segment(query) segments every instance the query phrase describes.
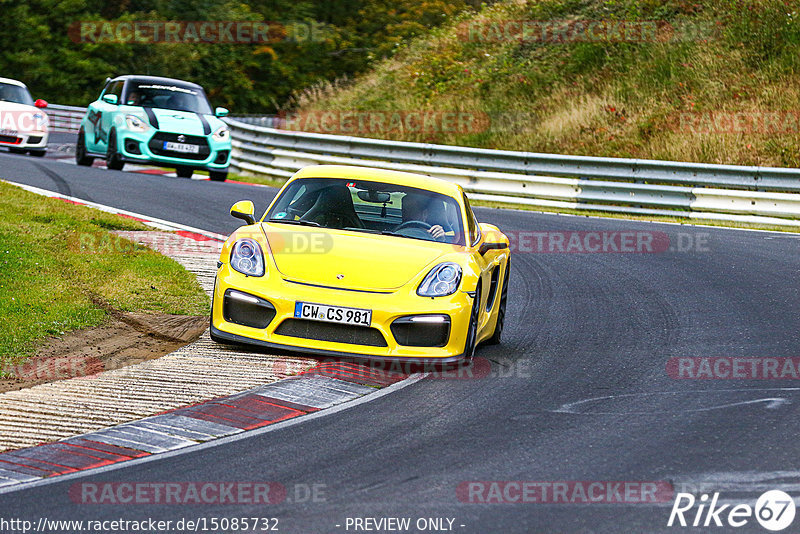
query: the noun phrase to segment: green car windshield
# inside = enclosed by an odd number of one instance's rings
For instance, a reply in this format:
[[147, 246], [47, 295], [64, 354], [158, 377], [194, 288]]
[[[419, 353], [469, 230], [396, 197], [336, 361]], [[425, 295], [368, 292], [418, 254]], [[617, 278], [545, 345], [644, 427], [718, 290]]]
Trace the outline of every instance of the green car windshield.
[[195, 87], [172, 84], [157, 83], [146, 81], [140, 82], [129, 82], [123, 102], [128, 105], [206, 114], [212, 114], [211, 107], [203, 91]]
[[454, 199], [446, 195], [407, 186], [355, 179], [325, 178], [304, 178], [292, 182], [281, 194], [265, 217], [268, 222], [313, 226], [387, 235], [460, 245], [465, 245], [461, 208]]

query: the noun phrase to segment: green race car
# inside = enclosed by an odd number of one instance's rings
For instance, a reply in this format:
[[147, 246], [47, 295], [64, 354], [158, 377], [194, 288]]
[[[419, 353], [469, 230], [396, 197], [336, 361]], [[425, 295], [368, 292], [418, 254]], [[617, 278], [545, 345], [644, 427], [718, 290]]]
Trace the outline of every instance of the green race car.
[[180, 80], [153, 76], [127, 75], [108, 80], [98, 100], [90, 104], [80, 126], [76, 148], [76, 161], [79, 165], [90, 166], [95, 158], [106, 159], [108, 169], [121, 170], [126, 163], [137, 163], [176, 168], [177, 176], [190, 178], [195, 170], [207, 170], [212, 181], [224, 181], [227, 176], [231, 150], [230, 130], [220, 118], [228, 115], [228, 110], [220, 107], [213, 111], [203, 88], [196, 84]]

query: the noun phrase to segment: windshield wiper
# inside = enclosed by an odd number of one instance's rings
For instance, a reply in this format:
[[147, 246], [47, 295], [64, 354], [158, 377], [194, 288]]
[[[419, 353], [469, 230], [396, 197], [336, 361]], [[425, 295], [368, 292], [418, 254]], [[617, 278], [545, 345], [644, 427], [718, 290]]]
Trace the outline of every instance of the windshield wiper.
[[270, 218], [267, 222], [287, 224], [301, 225], [303, 226], [322, 227], [319, 223], [313, 221], [305, 220], [297, 220], [274, 218]]

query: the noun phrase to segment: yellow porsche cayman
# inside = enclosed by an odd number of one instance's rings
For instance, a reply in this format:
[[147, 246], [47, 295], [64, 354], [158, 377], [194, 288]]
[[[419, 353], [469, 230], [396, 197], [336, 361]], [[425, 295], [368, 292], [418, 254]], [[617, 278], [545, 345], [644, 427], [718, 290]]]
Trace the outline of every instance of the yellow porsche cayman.
[[279, 192], [259, 222], [255, 219], [252, 201], [235, 203], [230, 214], [247, 222], [230, 236], [222, 248], [216, 279], [211, 316], [211, 336], [217, 342], [251, 344], [313, 353], [326, 356], [446, 363], [472, 359], [479, 342], [498, 343], [503, 329], [509, 273], [509, 240], [494, 226], [477, 222], [462, 188], [456, 184], [420, 175], [368, 168], [341, 166], [309, 166], [296, 173]]

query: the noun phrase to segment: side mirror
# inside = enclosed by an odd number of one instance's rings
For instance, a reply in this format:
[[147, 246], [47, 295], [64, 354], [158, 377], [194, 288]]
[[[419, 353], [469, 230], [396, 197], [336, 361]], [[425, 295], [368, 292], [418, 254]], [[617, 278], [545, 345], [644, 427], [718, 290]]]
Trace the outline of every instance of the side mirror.
[[34, 104], [36, 108], [45, 108], [48, 106], [48, 102], [42, 99], [37, 99]]
[[254, 205], [252, 201], [246, 200], [244, 201], [240, 201], [233, 205], [229, 213], [234, 217], [244, 220], [249, 225], [255, 224], [254, 209]]
[[226, 108], [222, 107], [217, 107], [215, 110], [215, 116], [218, 117], [224, 117], [228, 115], [230, 111]]
[[117, 105], [118, 101], [118, 96], [113, 94], [105, 94], [102, 96], [102, 100], [107, 103], [113, 105]]
[[498, 242], [494, 243], [487, 242], [483, 242], [479, 248], [479, 254], [484, 255], [490, 250], [501, 250], [509, 248], [507, 243], [502, 243]]
[[482, 236], [482, 240], [478, 251], [480, 255], [484, 255], [490, 250], [503, 250], [509, 248], [509, 245], [505, 236], [496, 226], [484, 223], [480, 223], [479, 226]]

